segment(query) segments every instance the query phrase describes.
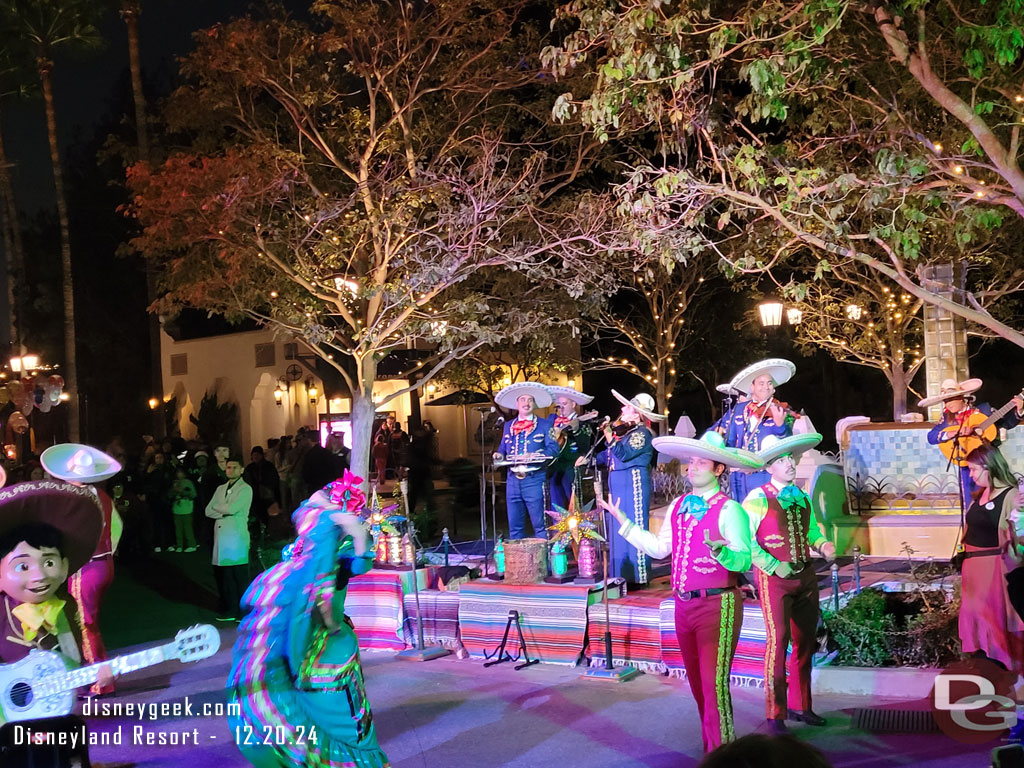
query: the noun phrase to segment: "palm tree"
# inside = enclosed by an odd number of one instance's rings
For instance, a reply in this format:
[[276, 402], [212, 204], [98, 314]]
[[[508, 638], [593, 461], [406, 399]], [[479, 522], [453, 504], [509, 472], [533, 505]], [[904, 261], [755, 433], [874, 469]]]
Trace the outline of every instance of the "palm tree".
[[[141, 10], [141, 0], [120, 0], [120, 14], [126, 26], [128, 39], [129, 59], [135, 115], [138, 153], [138, 161], [148, 167], [150, 163], [145, 98], [143, 87], [138, 27]], [[150, 312], [148, 319], [151, 383], [151, 395], [160, 397], [163, 391], [160, 346], [160, 326], [158, 316]], [[144, 259], [142, 268], [146, 270], [146, 279], [148, 304], [152, 305], [157, 299], [156, 273]], [[160, 435], [162, 431], [162, 421], [159, 411], [153, 410], [155, 434]]]
[[70, 441], [78, 441], [80, 429], [80, 406], [78, 394], [74, 292], [69, 217], [57, 135], [57, 128], [52, 79], [54, 49], [68, 47], [91, 47], [99, 44], [99, 36], [92, 21], [100, 6], [85, 0], [4, 0], [3, 5], [5, 27], [32, 48], [44, 98], [47, 132], [55, 189], [60, 233], [64, 321], [65, 363], [63, 373], [66, 390], [69, 396], [68, 433]]
[[21, 229], [10, 171], [12, 164], [7, 157], [3, 136], [4, 114], [2, 109], [4, 100], [9, 97], [23, 94], [26, 89], [25, 71], [19, 64], [13, 40], [0, 38], [0, 227], [2, 231], [4, 251], [7, 261], [7, 288], [10, 319], [10, 339], [16, 348], [20, 348], [21, 338], [19, 299], [23, 292], [15, 289], [16, 285], [25, 286], [22, 271], [24, 264], [24, 254]]

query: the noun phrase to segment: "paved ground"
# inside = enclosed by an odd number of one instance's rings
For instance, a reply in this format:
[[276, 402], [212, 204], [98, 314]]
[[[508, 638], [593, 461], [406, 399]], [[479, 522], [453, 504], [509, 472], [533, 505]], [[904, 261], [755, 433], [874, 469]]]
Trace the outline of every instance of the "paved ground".
[[[701, 747], [696, 712], [685, 682], [649, 674], [623, 685], [579, 679], [580, 670], [541, 664], [518, 672], [507, 664], [485, 670], [479, 661], [446, 658], [421, 664], [399, 661], [390, 654], [366, 653], [364, 659], [367, 686], [381, 743], [396, 768], [476, 768], [480, 766], [623, 768], [686, 768], [699, 762]], [[247, 765], [235, 748], [235, 739], [219, 710], [235, 630], [222, 630], [223, 649], [213, 658], [188, 666], [172, 661], [122, 679], [118, 697], [104, 701], [191, 706], [192, 712], [142, 719], [88, 716], [94, 732], [122, 732], [123, 746], [92, 746], [91, 760], [102, 765], [147, 768], [229, 768]], [[176, 628], [198, 622], [212, 622], [214, 602], [208, 554], [164, 555], [131, 568], [122, 564], [105, 606], [104, 630], [112, 647], [156, 643], [173, 635]], [[988, 748], [969, 748], [934, 734], [875, 735], [850, 729], [851, 710], [884, 702], [836, 696], [817, 698], [816, 709], [830, 720], [826, 729], [796, 728], [797, 734], [822, 748], [839, 768], [922, 766], [929, 768], [963, 768], [989, 766]], [[757, 688], [734, 691], [737, 733], [748, 733], [763, 726], [763, 692]], [[130, 743], [136, 740], [188, 740], [185, 745]]]

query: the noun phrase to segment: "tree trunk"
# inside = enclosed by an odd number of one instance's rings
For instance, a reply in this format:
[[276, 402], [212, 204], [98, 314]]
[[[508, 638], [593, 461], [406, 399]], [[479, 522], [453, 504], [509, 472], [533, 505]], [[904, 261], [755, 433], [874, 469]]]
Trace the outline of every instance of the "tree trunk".
[[907, 400], [908, 382], [906, 374], [902, 367], [892, 363], [887, 377], [892, 388], [893, 416], [893, 421], [898, 422], [907, 411]]
[[44, 98], [48, 140], [55, 186], [61, 245], [62, 286], [63, 290], [65, 365], [62, 373], [65, 380], [65, 390], [68, 394], [68, 438], [70, 442], [78, 442], [80, 433], [80, 406], [77, 377], [76, 338], [74, 300], [74, 288], [68, 207], [65, 194], [57, 135], [57, 129], [52, 84], [52, 64], [47, 57], [39, 57], [39, 68]]
[[[139, 162], [148, 168], [150, 164], [145, 97], [143, 87], [138, 27], [140, 10], [139, 3], [128, 0], [122, 0], [121, 16], [126, 25], [128, 42], [130, 71], [135, 115], [138, 153]], [[148, 313], [148, 336], [150, 359], [150, 396], [162, 399], [163, 395], [162, 364], [159, 317], [153, 313]], [[156, 274], [151, 264], [144, 257], [142, 267], [145, 271], [148, 305], [152, 306], [158, 297]], [[153, 427], [157, 436], [164, 434], [164, 427], [158, 410], [153, 410]]]
[[[659, 414], [665, 414], [668, 410], [667, 397], [666, 378], [667, 370], [663, 369], [663, 365], [659, 365], [656, 371], [657, 380], [656, 389], [656, 398], [657, 410]], [[656, 423], [659, 435], [665, 435], [670, 434], [670, 426], [667, 419]]]
[[363, 480], [362, 486], [365, 491], [369, 486], [369, 461], [373, 435], [372, 433], [375, 414], [375, 405], [373, 401], [373, 388], [376, 375], [377, 363], [373, 358], [373, 354], [369, 353], [364, 358], [356, 360], [357, 376], [357, 391], [352, 391], [352, 447], [350, 461], [351, 471]]
[[2, 132], [3, 119], [0, 115], [0, 197], [2, 212], [6, 214], [6, 225], [4, 229], [4, 245], [7, 256], [8, 290], [10, 321], [10, 341], [19, 353], [22, 337], [20, 303], [20, 297], [26, 285], [23, 272], [24, 266], [24, 252], [18, 211], [12, 185]]

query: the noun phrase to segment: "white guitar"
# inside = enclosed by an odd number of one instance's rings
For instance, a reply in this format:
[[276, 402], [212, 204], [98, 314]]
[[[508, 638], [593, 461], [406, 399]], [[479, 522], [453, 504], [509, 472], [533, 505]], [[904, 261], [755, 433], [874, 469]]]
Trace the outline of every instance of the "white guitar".
[[210, 625], [197, 625], [179, 631], [171, 643], [99, 662], [89, 666], [68, 670], [63, 657], [54, 652], [34, 649], [24, 658], [17, 662], [0, 666], [0, 722], [14, 722], [69, 714], [73, 708], [76, 688], [94, 683], [102, 666], [108, 665], [116, 676], [155, 665], [170, 659], [177, 659], [183, 662], [199, 661], [215, 654], [220, 646], [220, 636], [216, 628]]

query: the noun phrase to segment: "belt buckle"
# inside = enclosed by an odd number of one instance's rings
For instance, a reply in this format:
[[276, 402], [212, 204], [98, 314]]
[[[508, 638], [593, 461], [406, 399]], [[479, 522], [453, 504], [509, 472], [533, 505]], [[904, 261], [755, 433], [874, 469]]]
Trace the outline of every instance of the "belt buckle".
[[514, 467], [512, 471], [514, 476], [518, 479], [521, 480], [525, 479], [528, 475], [528, 473], [524, 471], [518, 469]]
[[676, 591], [676, 595], [678, 599], [685, 602], [693, 599], [692, 591], [685, 591], [677, 589]]

